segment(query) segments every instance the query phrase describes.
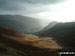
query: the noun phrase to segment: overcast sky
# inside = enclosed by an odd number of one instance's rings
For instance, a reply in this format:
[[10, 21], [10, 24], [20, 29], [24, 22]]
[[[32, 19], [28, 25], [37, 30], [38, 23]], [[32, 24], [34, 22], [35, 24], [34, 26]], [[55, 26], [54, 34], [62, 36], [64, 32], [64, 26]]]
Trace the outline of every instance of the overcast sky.
[[38, 18], [39, 18], [44, 21], [46, 20], [47, 22], [54, 21], [64, 22], [75, 21], [75, 0], [0, 0], [0, 14], [17, 14], [27, 16]]

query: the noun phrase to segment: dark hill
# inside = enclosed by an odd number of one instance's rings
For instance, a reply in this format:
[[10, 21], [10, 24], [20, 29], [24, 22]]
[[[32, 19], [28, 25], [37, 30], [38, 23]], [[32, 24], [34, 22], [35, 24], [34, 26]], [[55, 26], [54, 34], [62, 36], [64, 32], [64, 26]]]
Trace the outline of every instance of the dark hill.
[[51, 22], [39, 32], [34, 33], [37, 35], [39, 35], [40, 32], [40, 35], [44, 34], [44, 32], [48, 32], [46, 31], [54, 27], [58, 22], [54, 21], [55, 22]]
[[[53, 27], [47, 30], [42, 33], [39, 32], [39, 35], [42, 36], [50, 36], [54, 38], [57, 42], [57, 44], [58, 42], [60, 46], [61, 45], [65, 47], [67, 49], [75, 49], [75, 22], [69, 22], [65, 23], [59, 23], [57, 24]], [[43, 28], [43, 30], [44, 30], [44, 29]]]
[[22, 33], [32, 33], [40, 31], [43, 27], [41, 25], [40, 20], [33, 18], [25, 16], [17, 15], [0, 15], [0, 26], [3, 26], [11, 28], [16, 31]]

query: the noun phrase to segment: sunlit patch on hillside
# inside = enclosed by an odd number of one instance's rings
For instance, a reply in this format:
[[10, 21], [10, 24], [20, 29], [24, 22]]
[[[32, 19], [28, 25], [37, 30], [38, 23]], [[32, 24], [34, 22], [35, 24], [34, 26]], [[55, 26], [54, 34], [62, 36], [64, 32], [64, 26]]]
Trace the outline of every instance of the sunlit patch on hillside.
[[[44, 55], [44, 53], [46, 53], [46, 55], [50, 55], [50, 54], [48, 54], [49, 52], [57, 52], [58, 50], [62, 49], [62, 47], [57, 44], [56, 41], [52, 39], [52, 37], [39, 37], [39, 36], [36, 36], [31, 34], [21, 34], [21, 33], [16, 32], [10, 29], [10, 28], [2, 27], [0, 28], [0, 33], [2, 34], [0, 36], [1, 36], [1, 39], [2, 41], [0, 41], [1, 43], [9, 44], [12, 47], [16, 48], [17, 50], [20, 50], [26, 53], [26, 54], [29, 53], [29, 56], [30, 54], [34, 55], [35, 53], [36, 55], [40, 55], [41, 54], [41, 55]], [[33, 51], [33, 53], [31, 53], [31, 49]], [[29, 50], [29, 52], [27, 52]], [[36, 51], [38, 51], [38, 53]], [[40, 54], [39, 52], [41, 52]], [[13, 34], [15, 34], [13, 35]], [[23, 45], [21, 46], [21, 45]], [[12, 46], [13, 45], [13, 46]], [[28, 46], [28, 47], [27, 47]], [[32, 49], [33, 49], [33, 50]], [[36, 53], [35, 52], [36, 52]], [[46, 52], [47, 52], [47, 53]], [[57, 53], [56, 53], [57, 54]], [[54, 55], [54, 54], [53, 55]]]

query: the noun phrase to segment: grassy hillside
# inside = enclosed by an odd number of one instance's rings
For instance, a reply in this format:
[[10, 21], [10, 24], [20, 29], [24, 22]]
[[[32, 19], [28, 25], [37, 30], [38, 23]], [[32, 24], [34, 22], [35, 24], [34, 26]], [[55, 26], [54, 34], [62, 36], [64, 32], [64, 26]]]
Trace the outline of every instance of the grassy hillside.
[[41, 25], [40, 20], [33, 18], [25, 16], [17, 15], [0, 15], [0, 26], [4, 26], [5, 28], [5, 26], [11, 28], [16, 31], [22, 33], [32, 33], [40, 31], [43, 27]]
[[[70, 49], [75, 51], [75, 22], [69, 22], [67, 23], [59, 23], [55, 25], [55, 26], [50, 29], [47, 30], [40, 34], [40, 31], [39, 34], [41, 36], [48, 36], [49, 37], [50, 36], [57, 41], [58, 44], [64, 47], [64, 48], [69, 50]], [[44, 30], [44, 29], [43, 28], [43, 30]]]
[[18, 51], [5, 44], [1, 43], [0, 44], [0, 56], [27, 56], [25, 53]]
[[[12, 30], [13, 30], [7, 27], [0, 27], [0, 42], [5, 44], [19, 51], [21, 51], [24, 52], [26, 55], [28, 55], [28, 56], [58, 56], [58, 51], [61, 50], [63, 47], [59, 46], [58, 43], [56, 43], [56, 40], [53, 40], [51, 37], [43, 37], [43, 38], [42, 37], [39, 37], [34, 35], [31, 35], [31, 34], [22, 34]], [[15, 55], [15, 53], [16, 53], [17, 55], [20, 55], [15, 52], [12, 54], [11, 55]], [[8, 47], [6, 47], [8, 51], [9, 50]], [[4, 54], [5, 50], [3, 51]], [[7, 54], [10, 55], [10, 53]], [[12, 50], [10, 50], [12, 52]], [[24, 55], [23, 53], [22, 55]], [[3, 49], [5, 49], [3, 48]], [[2, 48], [1, 48], [2, 49]], [[7, 52], [6, 52], [7, 53]], [[6, 54], [5, 54], [6, 55]]]

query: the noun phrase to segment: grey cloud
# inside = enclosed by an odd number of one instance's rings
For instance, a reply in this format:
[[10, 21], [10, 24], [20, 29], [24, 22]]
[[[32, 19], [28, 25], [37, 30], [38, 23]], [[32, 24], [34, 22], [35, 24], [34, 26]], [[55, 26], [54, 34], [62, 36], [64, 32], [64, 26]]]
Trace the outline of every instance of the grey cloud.
[[43, 11], [44, 7], [45, 6], [43, 5], [56, 3], [61, 2], [65, 0], [0, 0], [0, 15], [2, 12], [2, 14], [6, 13], [5, 14], [7, 13], [12, 14], [23, 14], [21, 13], [25, 14], [32, 13], [37, 13], [41, 11]]
[[18, 6], [20, 6], [20, 2], [12, 0], [0, 0], [0, 11], [11, 11], [20, 10], [21, 7]]
[[41, 4], [39, 3], [44, 4], [50, 4], [59, 2], [66, 1], [64, 0], [20, 0], [18, 1], [25, 2], [35, 4]]

